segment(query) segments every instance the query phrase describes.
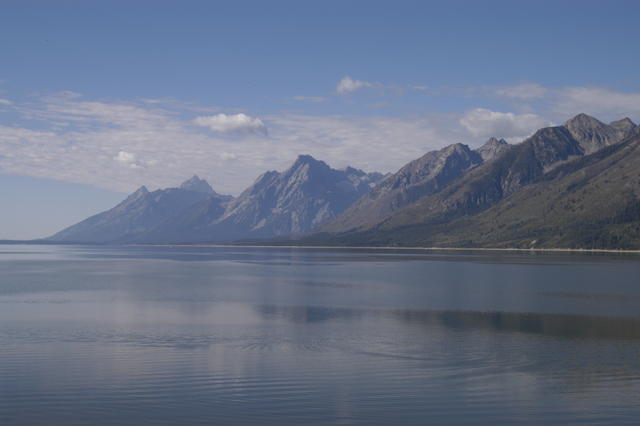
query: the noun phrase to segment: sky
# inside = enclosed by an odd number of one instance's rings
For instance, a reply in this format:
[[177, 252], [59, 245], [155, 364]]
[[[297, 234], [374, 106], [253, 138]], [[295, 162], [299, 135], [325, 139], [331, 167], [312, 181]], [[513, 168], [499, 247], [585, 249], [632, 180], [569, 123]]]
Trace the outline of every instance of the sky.
[[161, 1], [55, 1], [3, 0], [0, 16], [0, 239], [27, 239], [47, 236], [92, 214], [110, 208], [142, 184], [151, 189], [175, 186], [195, 174], [208, 180], [217, 192], [237, 195], [266, 170], [284, 170], [301, 154], [310, 154], [337, 169], [349, 165], [368, 171], [392, 172], [426, 152], [460, 142], [476, 148], [493, 135], [517, 144], [540, 127], [558, 125], [582, 111], [606, 122], [626, 117], [640, 122], [640, 28], [637, 24], [640, 2], [635, 1], [373, 1]]

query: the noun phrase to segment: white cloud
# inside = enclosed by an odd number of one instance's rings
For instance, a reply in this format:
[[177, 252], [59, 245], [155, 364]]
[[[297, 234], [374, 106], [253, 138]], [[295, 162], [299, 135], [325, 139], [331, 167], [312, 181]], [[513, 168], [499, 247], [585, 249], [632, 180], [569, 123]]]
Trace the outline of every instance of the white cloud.
[[267, 128], [260, 119], [251, 117], [243, 113], [235, 114], [228, 114], [221, 113], [213, 116], [200, 116], [193, 120], [193, 123], [200, 126], [206, 127], [213, 131], [224, 133], [233, 132], [247, 132], [259, 134], [267, 136]]
[[340, 80], [336, 86], [336, 93], [343, 95], [357, 91], [364, 88], [373, 88], [377, 89], [377, 94], [382, 95], [402, 96], [409, 91], [423, 92], [432, 90], [431, 88], [425, 85], [419, 84], [397, 84], [391, 83], [371, 82], [359, 80], [355, 80], [348, 76], [346, 76]]
[[[628, 92], [622, 92], [600, 87], [577, 87], [547, 88], [535, 83], [524, 83], [515, 85], [498, 87], [486, 87], [480, 93], [495, 93], [502, 97], [526, 102], [533, 101], [544, 101], [538, 107], [541, 113], [551, 116], [559, 120], [563, 120], [581, 113], [586, 113], [594, 116], [604, 121], [615, 120], [628, 116], [638, 118], [640, 114], [640, 93]], [[524, 103], [520, 107], [530, 109], [531, 105]]]
[[4, 99], [0, 98], [0, 105], [11, 105], [12, 103], [12, 102], [6, 99]]
[[313, 116], [298, 114], [289, 114], [270, 117], [272, 125], [272, 138], [278, 141], [278, 150], [264, 153], [266, 164], [278, 164], [280, 169], [286, 168], [297, 153], [308, 153], [328, 163], [333, 167], [344, 167], [349, 165], [369, 171], [394, 172], [403, 165], [429, 151], [441, 148], [445, 145], [459, 141], [464, 135], [457, 130], [458, 124], [450, 116], [410, 117], [363, 116], [359, 117], [335, 115], [331, 116]]
[[363, 88], [370, 87], [374, 84], [365, 81], [355, 80], [348, 76], [343, 77], [338, 83], [336, 87], [336, 92], [339, 94], [345, 94], [353, 92]]
[[143, 167], [139, 162], [136, 154], [125, 151], [119, 151], [117, 155], [114, 158], [114, 160], [122, 165], [132, 168], [141, 168]]
[[231, 152], [221, 152], [219, 155], [221, 159], [226, 160], [235, 160], [239, 157], [237, 155]]
[[[207, 179], [218, 192], [237, 194], [251, 184], [257, 175], [267, 170], [282, 170], [288, 167], [300, 153], [309, 153], [335, 167], [350, 165], [367, 170], [394, 171], [407, 162], [429, 151], [460, 139], [465, 135], [454, 130], [458, 127], [455, 117], [409, 117], [403, 118], [379, 116], [359, 117], [335, 115], [323, 116], [277, 113], [265, 117], [270, 124], [270, 139], [254, 132], [241, 133], [242, 143], [230, 139], [223, 133], [204, 133], [197, 130], [189, 117], [190, 109], [179, 111], [175, 103], [157, 103], [86, 100], [80, 96], [69, 99], [38, 99], [10, 106], [26, 120], [24, 125], [0, 126], [0, 169], [4, 172], [85, 184], [127, 193], [144, 184], [151, 188], [174, 186], [195, 173]], [[38, 127], [32, 127], [32, 120], [38, 120]]]
[[514, 99], [520, 99], [527, 100], [543, 98], [547, 94], [549, 93], [549, 90], [536, 83], [523, 83], [515, 85], [504, 86], [497, 89], [497, 95]]
[[[559, 109], [569, 111], [562, 119], [580, 112], [583, 106], [588, 114], [600, 115], [585, 106], [598, 107], [619, 118], [627, 114], [636, 119], [638, 95], [573, 88], [545, 94], [544, 111], [540, 113], [500, 112], [478, 108], [461, 113], [394, 116], [376, 115], [323, 115], [274, 113], [261, 117], [269, 126], [269, 138], [260, 130], [265, 123], [243, 114], [227, 114], [223, 120], [211, 120], [220, 109], [175, 100], [139, 101], [89, 100], [76, 94], [19, 101], [1, 108], [17, 113], [12, 126], [0, 124], [0, 170], [4, 172], [85, 184], [128, 193], [143, 184], [151, 188], [172, 186], [195, 174], [207, 179], [218, 192], [237, 194], [251, 184], [257, 175], [267, 170], [284, 170], [301, 153], [308, 153], [335, 167], [350, 165], [369, 171], [391, 172], [428, 151], [456, 142], [474, 145], [491, 136], [504, 137], [516, 141], [549, 124], [549, 118], [558, 119]], [[228, 117], [245, 116], [241, 123], [255, 123], [245, 128], [231, 125]], [[203, 132], [194, 125], [193, 116], [209, 129], [213, 122], [214, 132]]]
[[603, 120], [616, 120], [627, 116], [640, 117], [640, 93], [628, 93], [618, 92], [607, 89], [594, 87], [590, 88], [586, 87], [567, 87], [557, 91], [553, 103], [553, 108], [555, 112], [565, 117], [573, 116], [579, 113], [587, 113]]
[[492, 136], [500, 138], [504, 138], [512, 140], [519, 140], [528, 136], [538, 129], [549, 125], [549, 122], [536, 114], [516, 114], [509, 112], [498, 112], [481, 108], [477, 108], [466, 112], [459, 120], [459, 123], [470, 133], [474, 136], [487, 138]]
[[318, 103], [324, 102], [326, 100], [324, 97], [316, 96], [295, 96], [291, 99], [293, 99], [297, 101], [307, 102]]

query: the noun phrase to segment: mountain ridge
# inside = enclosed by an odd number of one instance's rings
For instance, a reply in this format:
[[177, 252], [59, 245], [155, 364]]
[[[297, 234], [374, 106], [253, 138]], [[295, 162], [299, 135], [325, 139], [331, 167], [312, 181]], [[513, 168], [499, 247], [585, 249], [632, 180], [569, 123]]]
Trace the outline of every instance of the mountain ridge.
[[[237, 197], [228, 203], [224, 213], [218, 218], [200, 229], [197, 236], [185, 227], [185, 231], [192, 239], [214, 241], [228, 241], [244, 239], [266, 238], [305, 233], [344, 210], [382, 177], [379, 173], [367, 173], [351, 167], [341, 170], [333, 169], [323, 162], [308, 155], [300, 155], [288, 169], [282, 172], [268, 171], [259, 176], [254, 183]], [[154, 241], [162, 239], [162, 228], [148, 237]]]
[[[359, 230], [320, 237], [335, 244], [350, 243], [368, 245], [402, 245], [410, 243], [431, 245], [436, 244], [467, 246], [510, 246], [498, 238], [488, 238], [471, 240], [460, 237], [460, 232], [475, 236], [473, 226], [475, 217], [485, 218], [486, 222], [498, 221], [500, 214], [494, 205], [505, 205], [517, 198], [515, 205], [527, 205], [526, 193], [531, 198], [529, 185], [560, 178], [560, 174], [580, 165], [601, 157], [607, 158], [631, 139], [639, 137], [640, 128], [631, 122], [634, 127], [626, 130], [627, 139], [609, 141], [609, 145], [584, 156], [585, 143], [589, 143], [600, 135], [588, 134], [581, 144], [565, 126], [559, 126], [542, 129], [520, 144], [515, 145], [494, 161], [479, 166], [440, 192], [403, 208], [389, 218]], [[608, 188], [608, 192], [598, 192], [605, 206], [607, 197], [615, 197], [625, 189], [622, 183], [619, 188]], [[631, 207], [617, 207], [625, 209], [633, 209], [640, 196], [640, 190], [628, 203]], [[544, 224], [540, 221], [538, 230], [530, 231], [531, 236], [541, 231]], [[601, 247], [609, 247], [605, 237], [600, 237]], [[588, 119], [586, 129], [593, 129], [593, 121]], [[562, 243], [570, 246], [570, 238], [566, 238]], [[640, 239], [632, 247], [640, 247]], [[574, 233], [573, 240], [578, 241], [578, 235]], [[309, 237], [309, 243], [313, 242], [314, 237]], [[529, 210], [536, 210], [533, 205]]]
[[66, 228], [45, 239], [49, 241], [96, 242], [112, 242], [127, 241], [147, 232], [152, 228], [172, 217], [179, 215], [190, 206], [212, 195], [198, 191], [194, 191], [181, 188], [173, 188], [161, 189], [151, 192], [144, 186], [142, 186], [113, 208], [90, 217], [76, 224]]
[[[476, 150], [459, 142], [426, 153], [390, 174], [370, 173], [351, 167], [335, 169], [309, 155], [299, 155], [286, 171], [266, 171], [236, 198], [216, 193], [207, 182], [195, 175], [178, 187], [149, 192], [143, 185], [112, 209], [86, 219], [50, 237], [49, 241], [167, 243], [265, 241], [276, 239], [303, 244], [406, 245], [410, 243], [473, 246], [543, 246], [554, 243], [567, 245], [576, 244], [640, 246], [620, 233], [622, 228], [635, 239], [636, 208], [640, 209], [640, 191], [635, 186], [640, 180], [640, 156], [633, 147], [640, 144], [640, 127], [627, 117], [607, 124], [585, 114], [579, 114], [560, 125], [540, 129], [520, 143], [511, 145], [502, 139], [491, 138]], [[582, 209], [574, 214], [578, 221], [573, 225], [558, 209], [571, 210], [571, 205], [580, 205]], [[524, 222], [515, 217], [513, 211], [526, 218], [534, 211], [539, 215]], [[581, 237], [578, 231], [584, 224], [592, 238]], [[610, 179], [597, 177], [608, 173], [615, 178], [616, 185], [609, 185]], [[548, 229], [555, 229], [555, 236], [549, 236]], [[588, 187], [591, 192], [581, 192], [580, 187]], [[619, 174], [618, 167], [626, 169], [624, 174]], [[595, 216], [590, 216], [583, 211], [593, 211]], [[582, 183], [582, 175], [591, 177]]]
[[368, 193], [361, 198], [334, 220], [324, 226], [320, 231], [336, 232], [361, 226], [365, 223], [381, 219], [402, 207], [417, 201], [423, 197], [436, 192], [456, 178], [483, 161], [480, 154], [472, 150], [466, 145], [458, 143], [447, 146], [439, 150], [429, 152], [419, 158], [408, 163], [397, 172], [388, 177]]
[[86, 219], [51, 236], [46, 240], [55, 241], [133, 243], [152, 243], [206, 241], [228, 242], [248, 238], [263, 238], [304, 233], [341, 212], [384, 177], [378, 172], [369, 173], [350, 167], [340, 170], [335, 169], [309, 155], [299, 155], [290, 168], [282, 172], [272, 171], [265, 172], [248, 188], [236, 198], [216, 193], [207, 182], [196, 175], [184, 182], [177, 188], [168, 188], [149, 192], [145, 186], [141, 187], [112, 209]]

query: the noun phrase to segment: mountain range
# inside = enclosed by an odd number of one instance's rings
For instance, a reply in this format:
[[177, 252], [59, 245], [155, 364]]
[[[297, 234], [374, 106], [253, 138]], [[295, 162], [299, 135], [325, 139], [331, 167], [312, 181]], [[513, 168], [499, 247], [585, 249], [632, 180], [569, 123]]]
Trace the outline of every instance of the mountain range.
[[249, 239], [253, 240], [304, 234], [342, 212], [384, 177], [379, 173], [367, 173], [350, 167], [340, 170], [334, 169], [308, 155], [300, 155], [290, 168], [283, 172], [271, 171], [265, 173], [236, 198], [216, 193], [207, 182], [195, 176], [181, 184], [178, 188], [161, 189], [150, 192], [143, 186], [112, 209], [91, 217], [48, 238], [51, 241], [104, 243], [168, 243], [191, 242], [229, 242]]
[[236, 198], [217, 194], [207, 182], [195, 176], [179, 186], [150, 192], [143, 186], [114, 208], [89, 218], [54, 235], [48, 240], [103, 243], [164, 243], [266, 241], [292, 244], [471, 247], [491, 247], [640, 248], [640, 127], [627, 118], [607, 124], [585, 114], [579, 114], [562, 125], [540, 129], [521, 143], [511, 145], [502, 139], [492, 138], [476, 150], [458, 142], [413, 160], [392, 174], [368, 173], [349, 167], [338, 171], [308, 155], [300, 156], [288, 170], [266, 172]]

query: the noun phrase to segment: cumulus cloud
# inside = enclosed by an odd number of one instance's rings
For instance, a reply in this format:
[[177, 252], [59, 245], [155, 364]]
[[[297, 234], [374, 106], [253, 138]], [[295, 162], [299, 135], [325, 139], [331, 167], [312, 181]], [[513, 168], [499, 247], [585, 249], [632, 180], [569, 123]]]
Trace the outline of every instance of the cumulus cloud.
[[515, 85], [504, 86], [497, 89], [497, 95], [514, 99], [520, 99], [527, 100], [543, 98], [549, 91], [548, 89], [536, 83], [523, 83]]
[[355, 80], [348, 76], [343, 77], [338, 83], [336, 87], [336, 92], [339, 94], [347, 94], [358, 90], [364, 88], [373, 86], [373, 84], [367, 81]]
[[509, 112], [498, 112], [481, 108], [477, 108], [466, 112], [459, 120], [459, 123], [470, 133], [474, 136], [479, 137], [495, 137], [504, 138], [512, 140], [519, 140], [528, 136], [538, 129], [549, 125], [549, 122], [536, 114], [516, 114]]
[[193, 120], [193, 123], [199, 126], [206, 127], [213, 131], [222, 133], [239, 132], [246, 132], [267, 135], [267, 129], [265, 125], [260, 119], [251, 117], [243, 113], [235, 114], [228, 114], [229, 115], [222, 113], [211, 116], [200, 116]]

